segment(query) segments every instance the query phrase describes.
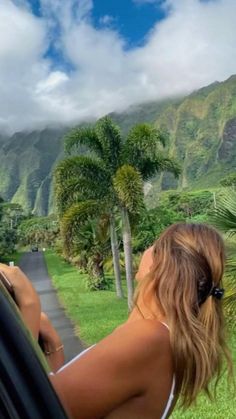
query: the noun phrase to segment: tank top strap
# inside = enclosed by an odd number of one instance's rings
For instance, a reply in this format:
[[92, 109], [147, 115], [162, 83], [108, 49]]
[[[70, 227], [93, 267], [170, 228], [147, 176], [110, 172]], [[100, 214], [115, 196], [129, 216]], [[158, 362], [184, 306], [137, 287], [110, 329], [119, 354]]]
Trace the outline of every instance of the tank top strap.
[[169, 331], [170, 329], [167, 323], [160, 321], [160, 323], [164, 325]]
[[[136, 302], [135, 306], [138, 310], [142, 317], [143, 318], [145, 319], [145, 317], [142, 311], [137, 303]], [[167, 323], [160, 321], [159, 322], [165, 326], [169, 331], [170, 329]]]

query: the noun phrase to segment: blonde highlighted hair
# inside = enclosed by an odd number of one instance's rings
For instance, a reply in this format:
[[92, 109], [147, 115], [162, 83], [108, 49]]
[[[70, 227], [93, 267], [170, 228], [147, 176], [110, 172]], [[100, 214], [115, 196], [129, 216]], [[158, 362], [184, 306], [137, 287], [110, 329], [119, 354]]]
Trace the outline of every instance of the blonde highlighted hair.
[[229, 371], [232, 372], [232, 363], [229, 351], [226, 344], [224, 332], [224, 319], [222, 307], [222, 301], [210, 295], [213, 287], [222, 287], [222, 278], [224, 270], [225, 258], [224, 244], [222, 238], [216, 230], [209, 226], [201, 224], [191, 224], [179, 223], [173, 225], [166, 230], [154, 244], [153, 251], [153, 263], [150, 273], [144, 280], [140, 282], [135, 295], [134, 302], [140, 297], [145, 301], [147, 294], [151, 293], [156, 299], [156, 303], [166, 317], [170, 328], [170, 336], [173, 354], [176, 383], [176, 393], [181, 396], [182, 406], [187, 407], [194, 402], [199, 392], [204, 389], [210, 398], [209, 382], [214, 378], [216, 384], [221, 374], [223, 358], [226, 358]]

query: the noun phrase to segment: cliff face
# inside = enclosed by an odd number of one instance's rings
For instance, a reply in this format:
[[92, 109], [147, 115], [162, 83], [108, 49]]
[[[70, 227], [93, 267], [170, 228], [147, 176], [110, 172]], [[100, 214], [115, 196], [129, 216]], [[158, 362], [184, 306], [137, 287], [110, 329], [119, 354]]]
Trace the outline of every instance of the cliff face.
[[[178, 105], [172, 105], [161, 114], [157, 119], [155, 123], [167, 129], [170, 133], [170, 147], [171, 153], [177, 157], [183, 166], [183, 173], [177, 185], [181, 188], [198, 186], [205, 187], [214, 185], [227, 173], [235, 170], [236, 154], [236, 76], [233, 76], [225, 82], [221, 83], [215, 83], [194, 93], [187, 97]], [[162, 182], [163, 187], [174, 184], [170, 177], [164, 176]]]
[[[177, 157], [183, 168], [182, 174], [178, 182], [169, 174], [160, 177], [155, 183], [160, 189], [177, 188], [181, 189], [199, 187], [208, 187], [216, 185], [220, 179], [228, 173], [235, 171], [236, 155], [236, 76], [232, 76], [224, 82], [216, 83], [201, 89], [184, 98], [140, 105], [120, 114], [110, 114], [126, 133], [131, 126], [139, 122], [147, 121], [167, 130], [170, 134], [169, 147], [171, 155]], [[68, 129], [48, 129], [28, 133], [20, 132], [8, 138], [0, 134], [0, 195], [5, 199], [21, 204], [26, 211], [32, 211], [37, 214], [44, 215], [53, 210], [52, 185], [52, 173], [56, 162], [63, 157], [63, 137]]]
[[1, 145], [0, 162], [0, 194], [4, 199], [19, 203], [27, 211], [32, 211], [38, 214], [45, 215], [52, 209], [51, 194], [51, 187], [52, 173], [55, 163], [63, 154], [63, 138], [65, 130], [56, 130], [46, 129], [42, 131], [36, 131], [29, 133], [20, 132], [15, 134], [10, 138], [3, 140]]

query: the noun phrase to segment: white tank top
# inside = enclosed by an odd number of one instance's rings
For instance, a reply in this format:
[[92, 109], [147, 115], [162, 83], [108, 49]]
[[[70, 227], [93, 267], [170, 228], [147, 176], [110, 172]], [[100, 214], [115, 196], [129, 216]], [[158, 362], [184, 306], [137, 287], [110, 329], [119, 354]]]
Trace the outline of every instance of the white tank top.
[[[170, 393], [165, 409], [163, 414], [161, 418], [161, 419], [165, 419], [167, 416], [172, 405], [173, 400], [175, 396], [174, 392], [175, 388], [175, 376], [173, 376], [172, 384]], [[162, 322], [161, 323], [169, 330], [169, 326], [166, 323]]]

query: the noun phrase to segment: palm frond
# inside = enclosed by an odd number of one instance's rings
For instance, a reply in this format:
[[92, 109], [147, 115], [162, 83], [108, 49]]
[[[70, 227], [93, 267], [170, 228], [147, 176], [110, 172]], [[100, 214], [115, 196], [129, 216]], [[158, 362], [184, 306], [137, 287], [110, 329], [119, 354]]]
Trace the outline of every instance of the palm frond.
[[92, 176], [97, 173], [101, 172], [101, 176], [107, 177], [109, 174], [104, 163], [99, 159], [95, 158], [91, 156], [86, 156], [82, 155], [80, 156], [76, 156], [65, 159], [59, 162], [55, 170], [55, 175], [56, 179], [59, 182], [63, 181], [66, 177], [76, 176], [82, 174], [85, 176]]
[[89, 218], [86, 222], [82, 223], [76, 233], [76, 236], [74, 240], [76, 248], [80, 251], [86, 250], [88, 255], [88, 256], [92, 254], [96, 254], [96, 252], [100, 253], [104, 255], [110, 253], [110, 240], [109, 227], [109, 223], [104, 223], [104, 219], [105, 215], [102, 215], [95, 218]]
[[111, 168], [113, 172], [119, 167], [120, 163], [120, 157], [121, 153], [122, 141], [121, 132], [118, 126], [114, 123], [110, 117], [107, 116], [100, 119], [96, 124], [95, 128], [96, 134], [99, 140], [102, 145], [103, 153], [103, 160], [106, 162], [107, 166]]
[[178, 163], [173, 159], [171, 159], [165, 156], [161, 153], [159, 153], [159, 156], [153, 156], [152, 158], [148, 158], [144, 159], [138, 163], [139, 168], [140, 172], [142, 175], [143, 180], [147, 181], [148, 180], [157, 174], [161, 172], [168, 172], [173, 173], [175, 177], [178, 177], [181, 172], [181, 169]]
[[[124, 164], [128, 164], [137, 168], [141, 173], [141, 168], [140, 162], [144, 160], [151, 160], [152, 156], [156, 154], [156, 141], [154, 145], [153, 135], [147, 136], [144, 135], [143, 129], [140, 129], [140, 135], [137, 135], [136, 131], [131, 130], [128, 135], [122, 151], [122, 159]], [[150, 154], [150, 149], [152, 151]]]
[[56, 203], [56, 207], [58, 212], [60, 218], [66, 210], [72, 205], [86, 200], [103, 200], [104, 191], [101, 187], [101, 185], [97, 186], [93, 179], [91, 182], [85, 183], [83, 179], [76, 177], [71, 178], [64, 180], [63, 184], [59, 184], [55, 185], [54, 190], [54, 194]]
[[210, 222], [218, 228], [225, 233], [230, 236], [236, 234], [236, 193], [232, 190], [226, 190], [224, 194], [217, 200], [216, 207], [210, 216]]
[[54, 181], [56, 185], [64, 184], [63, 183], [64, 181], [72, 176], [75, 176], [77, 172], [78, 167], [77, 162], [77, 157], [69, 157], [59, 162], [54, 170], [53, 177], [54, 175]]
[[96, 159], [89, 156], [76, 156], [63, 160], [57, 167], [55, 173], [55, 184], [56, 196], [61, 195], [56, 192], [59, 190], [59, 192], [66, 187], [68, 187], [73, 195], [78, 194], [83, 196], [83, 200], [90, 199], [101, 199], [108, 194], [110, 183], [110, 174], [100, 159]]
[[157, 157], [156, 160], [156, 162], [154, 162], [156, 165], [156, 173], [163, 171], [165, 171], [174, 174], [175, 178], [179, 176], [181, 172], [181, 168], [179, 164], [176, 160], [163, 155], [161, 152]]
[[141, 175], [135, 168], [129, 165], [124, 165], [118, 169], [116, 174], [113, 179], [113, 184], [119, 200], [122, 206], [124, 206], [129, 212], [134, 214], [139, 212], [142, 207], [143, 209], [143, 183]]
[[59, 215], [60, 217], [75, 201], [79, 201], [82, 200], [82, 195], [79, 199], [79, 193], [76, 191], [75, 186], [77, 182], [77, 180], [73, 178], [66, 181], [62, 184], [58, 184], [58, 183], [54, 185], [54, 190], [56, 205]]
[[236, 320], [236, 260], [230, 256], [230, 257], [227, 258], [225, 271], [224, 278], [224, 284], [225, 292], [224, 305], [228, 313], [230, 312], [234, 317]]
[[65, 251], [68, 253], [73, 245], [73, 241], [79, 228], [91, 218], [96, 217], [101, 211], [101, 207], [100, 202], [93, 200], [88, 200], [88, 201], [77, 203], [71, 206], [65, 213], [61, 221], [61, 231], [63, 242], [65, 247]]
[[167, 143], [168, 139], [168, 135], [162, 131], [149, 124], [145, 123], [141, 123], [134, 126], [130, 131], [127, 138], [127, 143], [130, 144], [136, 145], [141, 148], [147, 153], [155, 151], [158, 143], [165, 147]]
[[163, 147], [165, 147], [167, 140], [167, 135], [156, 128], [148, 124], [138, 124], [129, 132], [126, 143], [124, 144], [123, 151], [123, 158], [124, 162], [133, 166], [140, 172], [145, 180], [153, 176], [160, 171], [167, 171], [172, 172], [177, 177], [180, 173], [180, 166], [173, 160], [164, 155], [163, 154]]
[[[216, 206], [213, 212], [209, 218], [210, 222], [218, 228], [228, 236], [228, 238], [236, 234], [236, 193], [231, 189], [226, 189], [219, 199], [216, 200]], [[227, 317], [232, 316], [236, 319], [236, 270], [235, 247], [228, 239], [227, 242], [227, 251], [228, 257], [227, 257], [225, 273], [224, 278], [224, 286], [226, 290], [224, 301], [224, 305], [228, 315]]]
[[103, 154], [103, 150], [102, 145], [98, 137], [94, 128], [90, 126], [85, 127], [81, 128], [76, 128], [70, 131], [65, 137], [65, 150], [69, 155], [73, 149], [77, 149], [81, 145], [86, 147], [87, 151], [93, 151], [97, 156], [101, 157]]

